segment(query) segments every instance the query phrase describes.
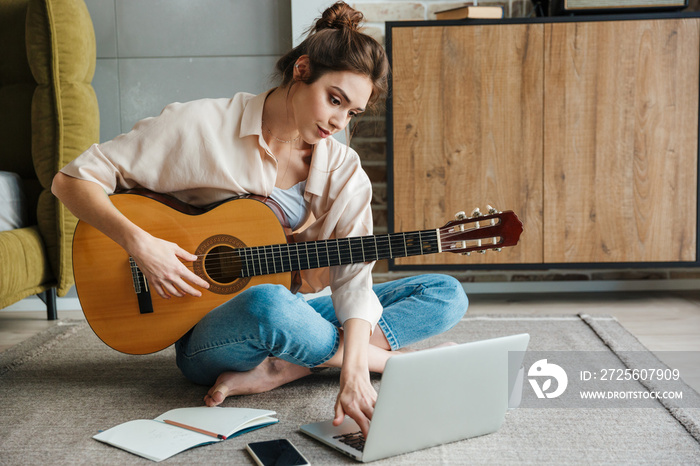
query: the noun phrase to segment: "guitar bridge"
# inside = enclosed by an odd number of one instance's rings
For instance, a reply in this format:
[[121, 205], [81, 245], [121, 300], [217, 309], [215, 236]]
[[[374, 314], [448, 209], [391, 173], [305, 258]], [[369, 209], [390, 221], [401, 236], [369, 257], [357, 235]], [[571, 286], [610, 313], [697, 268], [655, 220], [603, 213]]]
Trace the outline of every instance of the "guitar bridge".
[[131, 270], [133, 286], [137, 297], [140, 314], [146, 314], [154, 312], [149, 288], [147, 280], [143, 273], [140, 270], [134, 259], [130, 257], [129, 259]]

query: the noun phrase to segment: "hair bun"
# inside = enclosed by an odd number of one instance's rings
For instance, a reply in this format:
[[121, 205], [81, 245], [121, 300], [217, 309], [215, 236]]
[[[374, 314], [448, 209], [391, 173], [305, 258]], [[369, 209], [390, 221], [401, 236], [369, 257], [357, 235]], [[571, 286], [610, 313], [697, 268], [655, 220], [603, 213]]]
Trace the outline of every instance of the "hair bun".
[[324, 29], [348, 29], [352, 31], [357, 31], [364, 18], [362, 13], [354, 9], [344, 2], [339, 1], [324, 11], [322, 17], [316, 21], [314, 32], [320, 31]]

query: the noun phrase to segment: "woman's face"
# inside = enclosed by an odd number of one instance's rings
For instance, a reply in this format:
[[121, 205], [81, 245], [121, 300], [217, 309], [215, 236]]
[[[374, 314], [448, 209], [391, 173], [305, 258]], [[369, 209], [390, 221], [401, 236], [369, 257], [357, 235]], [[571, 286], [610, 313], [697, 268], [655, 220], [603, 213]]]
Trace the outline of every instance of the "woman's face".
[[314, 144], [344, 129], [353, 117], [364, 112], [372, 91], [372, 81], [366, 76], [346, 71], [327, 73], [311, 84], [300, 82], [292, 98], [295, 122], [303, 140], [310, 144]]

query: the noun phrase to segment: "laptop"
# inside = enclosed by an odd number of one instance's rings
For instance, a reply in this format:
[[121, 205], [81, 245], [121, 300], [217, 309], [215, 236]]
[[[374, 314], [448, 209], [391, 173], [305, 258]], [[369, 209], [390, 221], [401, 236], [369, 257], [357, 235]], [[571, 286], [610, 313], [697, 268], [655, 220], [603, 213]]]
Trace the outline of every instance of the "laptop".
[[499, 429], [503, 422], [512, 396], [511, 392], [517, 391], [516, 381], [529, 340], [529, 334], [515, 335], [402, 354], [390, 358], [386, 365], [367, 438], [363, 438], [358, 426], [349, 416], [337, 427], [332, 425], [332, 420], [300, 426], [302, 432], [362, 462], [367, 462], [460, 440], [492, 433]]

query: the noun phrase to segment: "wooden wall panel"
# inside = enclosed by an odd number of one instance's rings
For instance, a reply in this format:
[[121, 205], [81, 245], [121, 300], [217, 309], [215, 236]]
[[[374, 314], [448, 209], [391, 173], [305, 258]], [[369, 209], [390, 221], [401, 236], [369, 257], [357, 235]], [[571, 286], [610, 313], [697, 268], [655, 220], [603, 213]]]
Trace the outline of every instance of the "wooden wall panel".
[[542, 161], [543, 143], [543, 24], [515, 24], [479, 26], [441, 26], [394, 28], [392, 32], [393, 112], [393, 152], [394, 232], [438, 227], [454, 217], [457, 211], [469, 211], [478, 206], [484, 212], [488, 203], [501, 210], [514, 210], [524, 224], [524, 231], [519, 245], [499, 253], [473, 254], [469, 259], [449, 253], [396, 260], [397, 265], [500, 263], [541, 263], [543, 259], [542, 205], [543, 201]]
[[544, 262], [549, 263], [696, 261], [698, 118], [699, 22], [697, 18], [656, 21], [619, 21], [546, 24], [545, 55], [545, 202], [544, 215], [545, 245]]

